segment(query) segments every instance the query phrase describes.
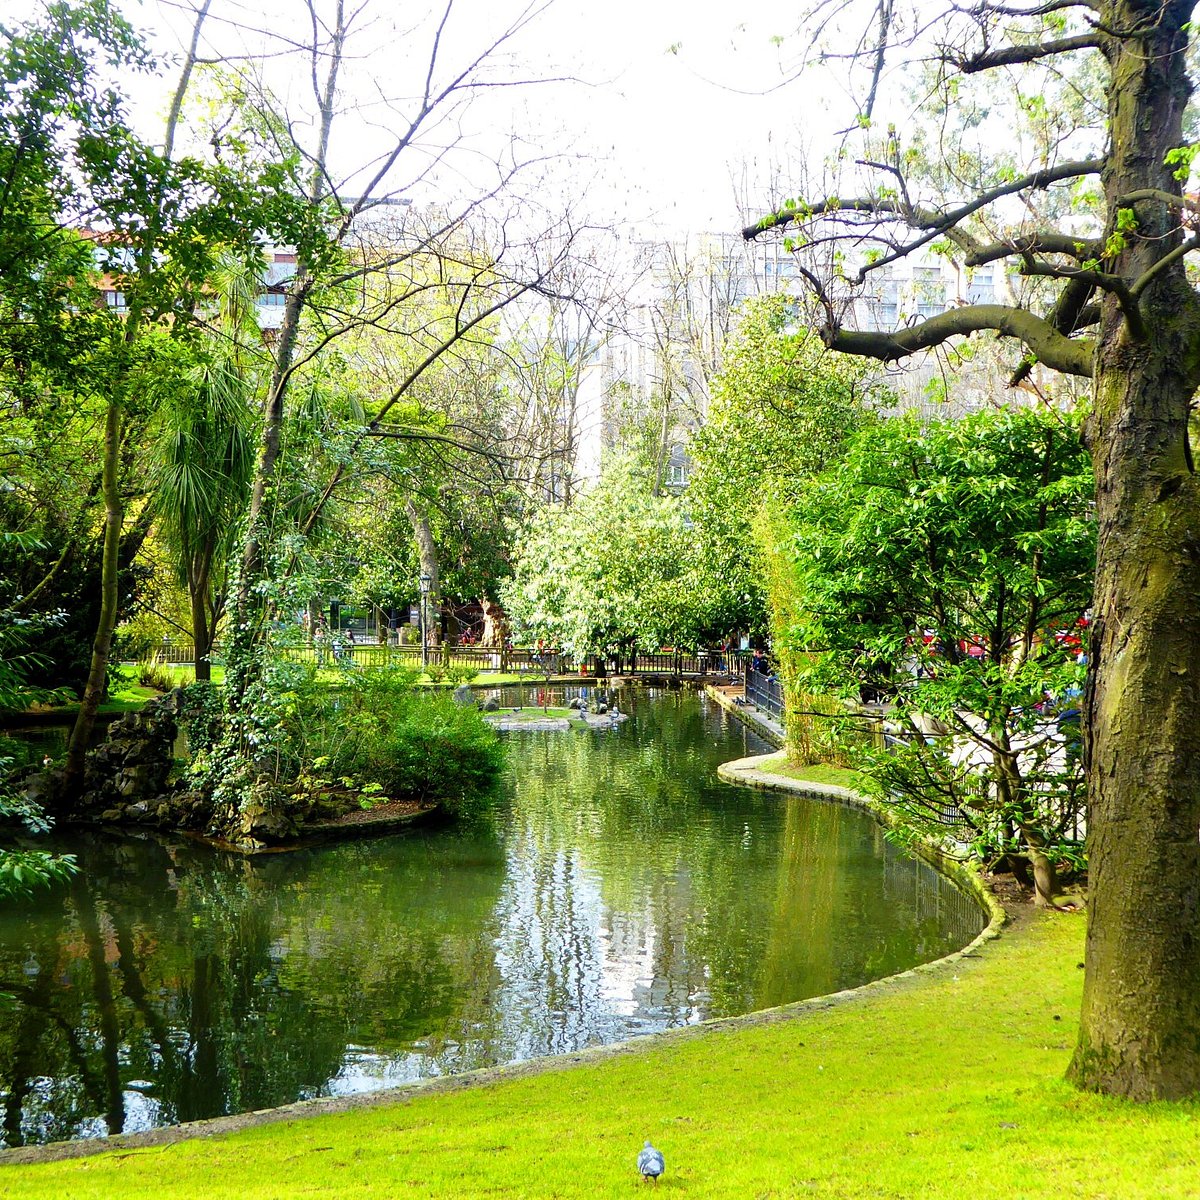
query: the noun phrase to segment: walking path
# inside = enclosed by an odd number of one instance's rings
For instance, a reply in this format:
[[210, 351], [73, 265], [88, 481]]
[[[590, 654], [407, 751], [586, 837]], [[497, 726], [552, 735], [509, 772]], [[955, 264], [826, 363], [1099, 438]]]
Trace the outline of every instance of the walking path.
[[704, 693], [774, 745], [782, 747], [785, 742], [785, 734], [783, 726], [774, 716], [746, 701], [744, 689], [741, 685], [729, 685], [705, 684]]

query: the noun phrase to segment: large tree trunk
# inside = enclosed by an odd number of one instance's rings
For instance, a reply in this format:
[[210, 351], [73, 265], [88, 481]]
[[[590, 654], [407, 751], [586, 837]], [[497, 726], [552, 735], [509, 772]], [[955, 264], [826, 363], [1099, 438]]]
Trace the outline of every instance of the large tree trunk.
[[1099, 546], [1085, 740], [1089, 793], [1089, 916], [1087, 968], [1081, 1030], [1071, 1076], [1083, 1086], [1140, 1099], [1183, 1096], [1200, 1091], [1200, 699], [1197, 689], [1197, 648], [1200, 644], [1200, 493], [1184, 459], [1183, 447], [1192, 383], [1179, 377], [1180, 357], [1159, 352], [1137, 372], [1103, 373], [1098, 390], [1096, 463]]
[[480, 646], [498, 648], [502, 647], [507, 630], [507, 620], [502, 608], [487, 595], [480, 597], [480, 603], [484, 619], [483, 627], [480, 638]]
[[105, 518], [101, 581], [101, 606], [88, 676], [78, 715], [68, 745], [61, 801], [65, 803], [82, 785], [85, 754], [90, 744], [98, 708], [106, 688], [109, 656], [118, 607], [119, 557], [124, 510], [119, 483], [120, 450], [124, 409], [120, 399], [114, 396], [109, 400], [106, 413], [102, 476], [102, 492], [105, 504]]
[[[1130, 330], [1114, 295], [1107, 298], [1097, 356], [1095, 406], [1089, 437], [1094, 457], [1097, 490], [1098, 560], [1084, 742], [1089, 790], [1089, 918], [1086, 979], [1080, 1036], [1070, 1074], [1082, 1086], [1137, 1099], [1174, 1098], [1200, 1092], [1200, 693], [1200, 495], [1187, 446], [1189, 407], [1197, 385], [1200, 312], [1179, 260], [1156, 276], [1142, 300], [1146, 331]], [[1111, 214], [1135, 187], [1179, 193], [1163, 155], [1183, 142], [1181, 116], [1190, 91], [1184, 69], [1184, 33], [1192, 4], [1171, 3], [1156, 9], [1157, 31], [1143, 40], [1119, 40], [1110, 56], [1118, 98], [1110, 110], [1111, 150], [1104, 181]], [[1135, 279], [1179, 242], [1176, 213], [1158, 198], [1137, 203], [1138, 232], [1116, 264], [1122, 276]], [[1148, 23], [1145, 4], [1112, 2], [1102, 16], [1120, 29]]]
[[423, 606], [421, 617], [426, 645], [438, 646], [441, 623], [435, 619], [439, 611], [439, 585], [437, 549], [428, 517], [410, 498], [405, 503], [405, 509], [417, 544], [421, 574], [430, 576], [430, 587], [427, 593], [422, 594], [421, 601]]

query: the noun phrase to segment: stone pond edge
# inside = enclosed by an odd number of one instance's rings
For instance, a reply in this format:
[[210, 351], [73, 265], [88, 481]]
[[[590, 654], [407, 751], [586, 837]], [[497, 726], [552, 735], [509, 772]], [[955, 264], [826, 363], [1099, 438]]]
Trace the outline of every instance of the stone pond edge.
[[[989, 920], [984, 929], [964, 947], [941, 958], [855, 987], [741, 1015], [712, 1020], [561, 1055], [548, 1055], [516, 1063], [416, 1081], [381, 1091], [340, 1097], [319, 1097], [276, 1107], [98, 1139], [82, 1139], [0, 1151], [0, 1167], [61, 1161], [115, 1152], [128, 1153], [200, 1138], [211, 1138], [263, 1125], [404, 1103], [414, 1099], [499, 1084], [654, 1050], [719, 1032], [732, 1032], [794, 1020], [817, 1012], [914, 984], [972, 957], [1000, 934], [1008, 915], [978, 871], [945, 855], [935, 845], [925, 844], [910, 848], [976, 898]], [[797, 780], [757, 769], [758, 764], [774, 755], [761, 755], [721, 763], [716, 772], [726, 782], [758, 789], [791, 793], [863, 809], [885, 826], [891, 823], [887, 812], [850, 788]], [[743, 714], [726, 705], [741, 719]]]

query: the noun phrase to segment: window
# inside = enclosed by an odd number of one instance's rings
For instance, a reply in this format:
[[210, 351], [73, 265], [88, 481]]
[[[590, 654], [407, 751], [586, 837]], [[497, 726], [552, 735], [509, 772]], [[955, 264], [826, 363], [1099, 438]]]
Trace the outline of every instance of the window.
[[940, 266], [919, 266], [914, 269], [914, 287], [917, 312], [921, 319], [926, 319], [946, 311], [946, 282]]
[[991, 304], [995, 302], [995, 280], [992, 266], [985, 266], [973, 270], [970, 274], [967, 285], [967, 302], [973, 304]]
[[127, 300], [124, 292], [113, 290], [108, 290], [104, 292], [105, 302], [108, 308], [119, 311], [124, 311], [127, 307]]
[[257, 299], [257, 303], [264, 306], [281, 307], [285, 305], [287, 300], [287, 295], [282, 292], [266, 292], [260, 294]]
[[687, 483], [687, 464], [686, 453], [683, 446], [678, 443], [671, 447], [666, 465], [664, 481], [666, 485], [682, 487]]
[[867, 306], [866, 324], [868, 328], [880, 330], [891, 330], [895, 328], [899, 315], [899, 284], [897, 280], [886, 277], [878, 278], [870, 276], [873, 280], [874, 291], [866, 296]]

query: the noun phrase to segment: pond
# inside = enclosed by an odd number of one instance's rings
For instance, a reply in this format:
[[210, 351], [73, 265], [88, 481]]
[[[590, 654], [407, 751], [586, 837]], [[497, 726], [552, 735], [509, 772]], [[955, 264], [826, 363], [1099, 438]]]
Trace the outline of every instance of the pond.
[[59, 843], [78, 854], [83, 871], [66, 890], [0, 913], [0, 1097], [3, 1143], [7, 1146], [127, 1131], [282, 1104], [301, 1098], [388, 1088], [413, 1079], [554, 1054], [826, 993], [899, 971], [965, 945], [984, 924], [978, 905], [926, 866], [892, 847], [869, 817], [847, 807], [727, 786], [714, 777], [718, 762], [769, 749], [703, 696], [631, 690], [620, 698], [631, 719], [615, 730], [507, 734], [508, 764], [500, 794], [488, 815], [453, 828], [244, 859], [173, 839], [88, 837]]

